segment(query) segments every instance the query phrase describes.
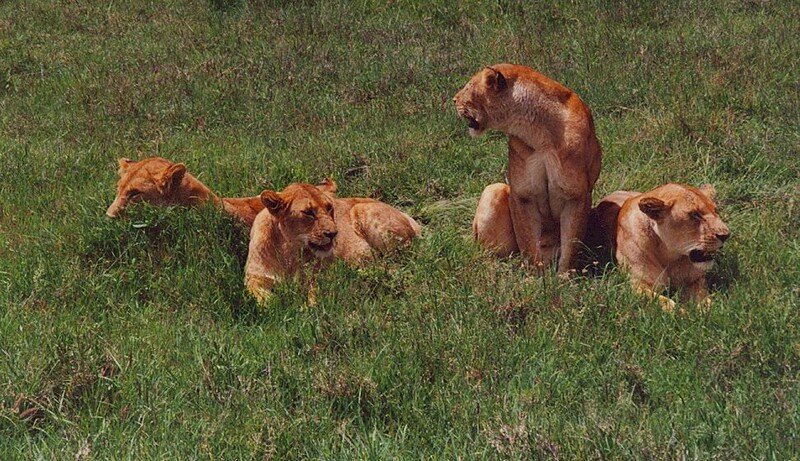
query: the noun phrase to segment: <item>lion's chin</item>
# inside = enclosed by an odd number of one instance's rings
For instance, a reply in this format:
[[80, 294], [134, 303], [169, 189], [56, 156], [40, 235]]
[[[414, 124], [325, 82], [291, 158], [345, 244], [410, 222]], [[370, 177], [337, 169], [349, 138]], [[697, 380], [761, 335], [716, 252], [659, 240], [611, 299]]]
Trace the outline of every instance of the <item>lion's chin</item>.
[[708, 271], [712, 269], [714, 265], [714, 261], [712, 259], [711, 261], [697, 262], [693, 262], [694, 267], [704, 271]]
[[713, 267], [714, 263], [715, 252], [704, 251], [699, 249], [693, 249], [688, 255], [690, 260], [694, 266], [702, 270], [708, 271]]
[[474, 138], [481, 136], [484, 132], [484, 129], [480, 128], [473, 128], [471, 126], [468, 130], [470, 136]]
[[477, 121], [477, 119], [469, 115], [465, 115], [461, 117], [466, 121], [468, 127], [469, 133], [471, 137], [477, 137], [481, 135], [484, 131], [484, 127]]
[[316, 257], [322, 259], [327, 258], [331, 256], [333, 252], [333, 240], [325, 244], [316, 244], [309, 242], [308, 246]]

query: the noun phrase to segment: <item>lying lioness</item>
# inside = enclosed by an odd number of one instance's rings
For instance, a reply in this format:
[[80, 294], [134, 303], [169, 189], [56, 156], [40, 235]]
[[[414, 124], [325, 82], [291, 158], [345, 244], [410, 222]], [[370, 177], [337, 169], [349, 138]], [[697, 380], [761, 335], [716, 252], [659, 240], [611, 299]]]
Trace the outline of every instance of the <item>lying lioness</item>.
[[118, 160], [120, 178], [117, 184], [117, 196], [105, 213], [110, 217], [117, 217], [129, 204], [141, 201], [156, 205], [191, 207], [210, 202], [221, 207], [229, 214], [241, 220], [246, 226], [250, 227], [256, 216], [264, 207], [259, 197], [231, 198], [220, 198], [201, 182], [187, 172], [185, 165], [181, 163], [173, 163], [161, 157], [152, 157], [138, 161], [122, 158]]
[[418, 236], [421, 230], [419, 224], [406, 214], [382, 202], [365, 198], [349, 198], [341, 199], [333, 197], [336, 187], [334, 181], [327, 180], [316, 186], [305, 184], [291, 184], [280, 193], [264, 190], [259, 197], [267, 209], [258, 214], [251, 230], [248, 258], [245, 268], [245, 285], [259, 303], [264, 303], [270, 294], [271, 287], [278, 281], [296, 272], [301, 264], [315, 258], [324, 262], [333, 257], [340, 258], [351, 264], [357, 264], [373, 256], [373, 250], [387, 251]]
[[288, 186], [281, 192], [266, 190], [261, 193], [260, 198], [266, 209], [258, 214], [251, 229], [248, 256], [245, 268], [245, 286], [261, 305], [267, 300], [275, 283], [297, 272], [301, 265], [315, 259], [326, 261], [331, 259], [338, 230], [334, 219], [335, 209], [332, 197], [313, 185], [295, 183]]
[[589, 240], [603, 241], [612, 248], [618, 262], [629, 274], [634, 287], [639, 291], [659, 299], [665, 310], [672, 310], [675, 306], [674, 301], [660, 294], [666, 288], [680, 289], [684, 298], [706, 304], [710, 301], [705, 275], [712, 268], [715, 254], [730, 236], [730, 231], [718, 215], [713, 199], [715, 192], [713, 186], [705, 185], [698, 188], [676, 184], [666, 184], [643, 194], [638, 192], [618, 191], [603, 199], [593, 210]]
[[[507, 64], [499, 64], [479, 70], [454, 97], [457, 113], [467, 122], [471, 136], [478, 136], [489, 128], [508, 134], [508, 185], [490, 185], [484, 192], [475, 222], [477, 235], [496, 234], [500, 240], [490, 242], [501, 254], [519, 250], [529, 263], [540, 270], [547, 266], [559, 252], [558, 273], [564, 273], [573, 268], [579, 239], [585, 231], [591, 204], [591, 192], [600, 172], [601, 152], [590, 110], [575, 92], [526, 66]], [[503, 216], [503, 222], [494, 223], [492, 216]]]
[[334, 256], [354, 265], [372, 257], [374, 252], [383, 253], [390, 251], [420, 235], [421, 227], [415, 220], [405, 213], [385, 203], [369, 198], [338, 198], [334, 195], [337, 187], [334, 181], [327, 179], [315, 187], [332, 197], [335, 213], [335, 219], [339, 232], [338, 242], [334, 250]]
[[[136, 162], [126, 159], [120, 159], [120, 179], [117, 186], [117, 195], [106, 214], [111, 217], [117, 217], [129, 203], [141, 201], [156, 205], [170, 205], [195, 206], [209, 202], [222, 206], [225, 212], [239, 219], [249, 227], [254, 226], [255, 219], [265, 207], [264, 192], [260, 196], [239, 198], [220, 198], [201, 182], [186, 171], [186, 167], [180, 163], [176, 164], [160, 157], [153, 157]], [[375, 252], [386, 252], [420, 235], [421, 227], [415, 220], [403, 212], [385, 203], [369, 198], [335, 198], [336, 183], [327, 179], [313, 188], [318, 193], [322, 193], [333, 205], [336, 224], [339, 234], [333, 253], [334, 257], [342, 259], [352, 265], [356, 265], [372, 257]]]

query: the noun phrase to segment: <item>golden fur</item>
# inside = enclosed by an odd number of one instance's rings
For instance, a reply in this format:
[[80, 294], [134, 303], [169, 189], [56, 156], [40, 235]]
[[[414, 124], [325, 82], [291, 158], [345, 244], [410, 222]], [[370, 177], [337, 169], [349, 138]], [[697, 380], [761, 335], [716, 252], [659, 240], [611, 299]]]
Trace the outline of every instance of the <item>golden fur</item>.
[[327, 180], [316, 186], [305, 184], [292, 184], [280, 193], [269, 191], [262, 192], [261, 197], [266, 209], [259, 214], [251, 230], [248, 260], [245, 269], [245, 285], [261, 304], [266, 300], [274, 283], [296, 272], [301, 264], [309, 262], [312, 256], [319, 260], [326, 261], [333, 257], [355, 265], [371, 258], [375, 252], [390, 251], [419, 235], [421, 230], [419, 224], [406, 214], [384, 203], [368, 198], [338, 198], [334, 196], [337, 187], [333, 181]]
[[[489, 242], [499, 235], [501, 252], [520, 250], [528, 262], [541, 269], [550, 264], [559, 250], [558, 272], [565, 273], [574, 266], [578, 241], [584, 234], [591, 205], [591, 192], [600, 172], [601, 154], [590, 110], [574, 92], [528, 67], [510, 64], [499, 64], [480, 70], [454, 97], [458, 114], [467, 121], [471, 135], [478, 136], [487, 129], [502, 131], [509, 136], [509, 188], [507, 192], [497, 185], [489, 186], [482, 197], [473, 230], [480, 243]], [[487, 214], [509, 215], [515, 248], [506, 229], [493, 229], [493, 221], [484, 219]], [[507, 205], [508, 209], [490, 210], [492, 204], [499, 206]]]
[[720, 218], [713, 200], [714, 188], [707, 185], [700, 188], [676, 184], [666, 184], [643, 194], [629, 191], [618, 191], [603, 199], [593, 211], [596, 226], [590, 234], [594, 234], [592, 240], [602, 242], [611, 247], [620, 266], [630, 275], [631, 281], [637, 290], [653, 297], [658, 297], [665, 309], [673, 310], [675, 302], [659, 293], [667, 288], [680, 289], [684, 299], [707, 303], [708, 290], [705, 275], [713, 265], [713, 257], [730, 235], [728, 227]]
[[420, 235], [421, 227], [416, 221], [405, 213], [385, 203], [369, 198], [335, 198], [336, 183], [327, 178], [318, 188], [330, 196], [334, 202], [336, 222], [340, 232], [334, 252], [335, 257], [342, 259], [350, 264], [355, 265], [373, 256], [375, 252], [382, 253], [390, 251]]

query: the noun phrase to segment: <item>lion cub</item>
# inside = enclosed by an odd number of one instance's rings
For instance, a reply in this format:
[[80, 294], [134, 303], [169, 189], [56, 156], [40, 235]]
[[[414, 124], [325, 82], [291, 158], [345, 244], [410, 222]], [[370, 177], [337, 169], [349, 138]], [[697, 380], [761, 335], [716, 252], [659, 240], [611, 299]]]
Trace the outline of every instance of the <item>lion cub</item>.
[[[497, 64], [477, 72], [454, 98], [458, 114], [466, 121], [472, 136], [478, 136], [489, 128], [508, 134], [508, 185], [494, 184], [487, 187], [481, 198], [473, 227], [477, 240], [503, 254], [519, 250], [529, 263], [541, 271], [560, 253], [557, 268], [559, 273], [565, 273], [574, 267], [578, 243], [584, 234], [591, 205], [591, 193], [601, 168], [601, 151], [590, 110], [576, 93], [528, 67], [510, 64]], [[503, 218], [495, 222], [494, 216]]]
[[259, 197], [229, 198], [220, 198], [194, 176], [188, 173], [184, 164], [171, 162], [161, 157], [151, 157], [138, 161], [122, 158], [118, 159], [120, 179], [117, 184], [117, 193], [113, 202], [106, 211], [107, 216], [117, 218], [130, 203], [145, 202], [155, 205], [191, 207], [210, 202], [223, 208], [226, 212], [242, 221], [246, 226], [250, 227], [258, 213], [264, 208]]
[[334, 218], [335, 210], [332, 198], [314, 185], [299, 183], [292, 183], [281, 192], [265, 190], [260, 194], [260, 199], [266, 208], [257, 215], [251, 229], [248, 256], [245, 268], [245, 286], [261, 305], [271, 296], [271, 289], [275, 283], [296, 273], [302, 265], [316, 260], [323, 263], [331, 260], [338, 229]]
[[719, 216], [713, 198], [716, 190], [710, 184], [697, 188], [687, 185], [667, 184], [642, 194], [637, 192], [617, 191], [603, 199], [593, 211], [593, 228], [590, 232], [589, 240], [602, 241], [612, 249], [619, 264], [629, 275], [634, 286], [638, 291], [659, 299], [664, 310], [674, 310], [675, 302], [659, 293], [668, 288], [680, 289], [684, 298], [705, 304], [709, 303], [706, 274], [713, 266], [715, 254], [730, 236], [730, 230]]

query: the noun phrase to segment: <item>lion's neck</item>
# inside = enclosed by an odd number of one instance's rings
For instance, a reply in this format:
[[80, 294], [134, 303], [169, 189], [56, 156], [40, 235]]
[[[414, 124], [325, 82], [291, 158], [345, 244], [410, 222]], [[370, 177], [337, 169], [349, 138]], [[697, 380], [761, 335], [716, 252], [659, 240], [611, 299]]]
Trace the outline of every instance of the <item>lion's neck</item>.
[[204, 204], [210, 202], [228, 214], [243, 221], [246, 225], [251, 226], [254, 221], [256, 216], [264, 207], [259, 196], [236, 198], [221, 198], [213, 192], [210, 188], [193, 176], [187, 173], [184, 177], [179, 191], [174, 199], [178, 204], [188, 206], [194, 206]]
[[290, 230], [284, 227], [284, 225], [273, 217], [273, 229], [272, 233], [275, 244], [275, 248], [288, 275], [297, 271], [302, 263], [306, 263], [314, 258], [310, 250], [307, 249], [305, 243], [295, 238]]
[[176, 201], [183, 205], [189, 206], [206, 203], [210, 201], [216, 205], [221, 206], [222, 203], [219, 197], [210, 190], [207, 186], [187, 172], [184, 176], [177, 194]]
[[563, 130], [562, 125], [562, 116], [563, 106], [546, 95], [535, 85], [528, 83], [521, 82], [514, 85], [510, 106], [505, 112], [513, 114], [502, 128], [508, 135], [517, 137], [535, 150], [549, 149], [558, 146], [559, 130]]

